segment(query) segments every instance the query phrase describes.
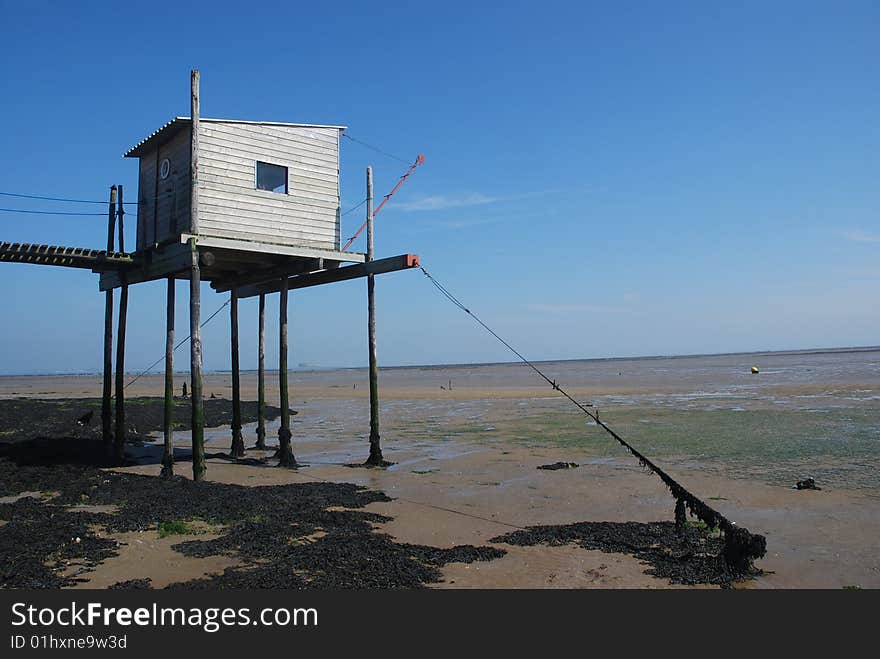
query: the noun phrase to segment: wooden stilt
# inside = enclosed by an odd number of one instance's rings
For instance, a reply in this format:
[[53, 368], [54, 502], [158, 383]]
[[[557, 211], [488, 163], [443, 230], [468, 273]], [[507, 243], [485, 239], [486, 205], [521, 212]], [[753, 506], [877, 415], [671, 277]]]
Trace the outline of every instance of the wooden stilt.
[[124, 448], [126, 432], [125, 425], [124, 390], [125, 386], [124, 377], [125, 348], [128, 298], [128, 286], [124, 283], [120, 290], [120, 304], [119, 308], [117, 338], [115, 400], [115, 415], [114, 458], [120, 464], [124, 459]]
[[[112, 392], [112, 358], [113, 336], [113, 289], [106, 290], [105, 297], [104, 353], [103, 374], [102, 409], [102, 435], [107, 454], [111, 454], [112, 446], [112, 408], [111, 404]], [[108, 215], [108, 230], [107, 251], [112, 253], [114, 246], [114, 233], [116, 206], [116, 185], [110, 187], [110, 195]]]
[[239, 347], [238, 324], [238, 303], [237, 290], [232, 288], [231, 293], [230, 313], [231, 329], [231, 358], [232, 380], [232, 421], [231, 428], [232, 436], [231, 457], [236, 458], [244, 457], [245, 453], [242, 431], [240, 385]]
[[[191, 238], [189, 242], [192, 257], [190, 279], [191, 393], [192, 468], [194, 481], [202, 481], [205, 475], [204, 434], [204, 408], [202, 382], [202, 351], [200, 329], [200, 287], [201, 283], [199, 257], [195, 239]], [[191, 75], [191, 177], [190, 222], [192, 234], [197, 235], [199, 226], [199, 159], [199, 87], [200, 75], [198, 70], [192, 70]]]
[[[126, 430], [125, 425], [125, 399], [124, 390], [126, 326], [127, 322], [128, 287], [123, 277], [123, 283], [120, 290], [120, 302], [118, 322], [116, 368], [116, 384], [115, 388], [116, 406], [114, 449], [114, 458], [118, 464], [124, 463]], [[117, 202], [117, 217], [120, 222], [119, 234], [120, 252], [123, 246], [122, 227], [121, 223], [123, 203], [123, 187], [119, 184]]]
[[202, 356], [200, 332], [200, 276], [199, 257], [194, 238], [190, 242], [192, 254], [192, 264], [190, 276], [190, 308], [191, 360], [190, 364], [191, 376], [191, 385], [190, 389], [191, 407], [192, 462], [193, 478], [196, 482], [203, 480], [206, 471], [204, 449], [204, 408], [202, 384]]
[[113, 289], [105, 292], [105, 316], [104, 339], [104, 357], [102, 403], [102, 434], [104, 443], [108, 453], [111, 449], [113, 436], [112, 429], [112, 408], [111, 404], [112, 392], [112, 362], [113, 328]]
[[279, 322], [280, 326], [279, 365], [279, 380], [281, 419], [281, 425], [279, 431], [279, 466], [292, 468], [296, 468], [297, 464], [291, 446], [290, 416], [288, 382], [288, 287], [287, 278], [283, 277], [281, 281]]
[[265, 420], [265, 298], [265, 294], [259, 295], [259, 327], [258, 332], [259, 336], [258, 345], [258, 419], [256, 432], [257, 436], [256, 449], [266, 450], [265, 437], [266, 437]]
[[164, 411], [164, 450], [162, 464], [161, 477], [170, 479], [173, 475], [173, 422], [174, 400], [173, 389], [174, 385], [173, 376], [173, 361], [175, 325], [175, 280], [172, 276], [167, 281], [167, 310], [166, 325], [167, 329], [166, 340], [165, 370]]
[[[381, 441], [379, 431], [378, 367], [377, 360], [376, 337], [375, 298], [375, 284], [374, 275], [370, 274], [367, 278], [368, 306], [369, 377], [370, 401], [370, 452], [366, 464], [373, 466], [382, 466], [384, 461], [381, 449]], [[373, 185], [371, 167], [367, 167], [367, 261], [371, 262], [374, 258]]]

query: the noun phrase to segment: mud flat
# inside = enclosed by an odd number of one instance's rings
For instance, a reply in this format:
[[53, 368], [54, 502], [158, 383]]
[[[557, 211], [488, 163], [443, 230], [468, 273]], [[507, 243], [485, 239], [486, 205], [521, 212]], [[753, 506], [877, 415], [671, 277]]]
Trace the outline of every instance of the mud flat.
[[365, 457], [364, 441], [301, 437], [297, 456], [306, 466], [297, 471], [277, 469], [269, 452], [249, 451], [247, 463], [233, 463], [220, 450], [228, 432], [209, 440], [208, 482], [191, 483], [185, 459], [176, 466], [182, 475], [170, 483], [158, 479], [161, 446], [146, 444], [135, 451], [138, 464], [110, 471], [64, 462], [1, 459], [0, 554], [4, 587], [346, 588], [637, 587], [876, 587], [880, 507], [877, 499], [859, 492], [803, 492], [685, 469], [676, 473], [738, 524], [768, 535], [768, 553], [750, 579], [730, 581], [718, 568], [716, 540], [696, 524], [682, 540], [671, 531], [672, 501], [658, 480], [621, 459], [581, 459], [579, 469], [542, 471], [535, 466], [572, 456], [569, 449], [496, 444], [490, 447], [459, 439], [389, 447], [386, 453], [398, 463], [386, 470], [352, 469], [345, 465]]
[[[100, 435], [102, 402], [100, 398], [36, 398], [19, 397], [0, 400], [0, 443], [16, 442], [36, 438], [53, 438], [67, 436], [82, 438], [96, 438]], [[163, 429], [164, 417], [164, 399], [156, 397], [134, 397], [126, 399], [126, 409], [127, 439], [131, 441], [151, 441], [156, 433]], [[230, 400], [219, 398], [205, 400], [206, 424], [210, 427], [228, 426], [232, 420], [232, 405]], [[176, 399], [173, 414], [173, 427], [177, 430], [189, 429], [191, 404], [189, 400]], [[244, 422], [255, 422], [257, 418], [257, 401], [242, 401], [242, 418]], [[267, 404], [265, 411], [268, 422], [277, 419], [281, 409]], [[88, 422], [77, 421], [87, 416]]]
[[[368, 401], [357, 370], [295, 374], [292, 400], [294, 451], [303, 468], [294, 472], [273, 467], [272, 453], [249, 450], [245, 461], [229, 461], [228, 400], [206, 399], [212, 429], [207, 431], [208, 483], [189, 484], [188, 401], [181, 401], [175, 439], [178, 481], [164, 484], [158, 480], [162, 447], [158, 439], [161, 404], [136, 422], [139, 440], [128, 447], [129, 466], [104, 472], [74, 458], [79, 451], [53, 443], [56, 437], [95, 438], [96, 418], [88, 429], [71, 422], [97, 403], [100, 378], [36, 378], [0, 379], [0, 440], [42, 436], [43, 451], [28, 450], [1, 461], [0, 543], [11, 555], [32, 538], [34, 563], [4, 577], [8, 586], [21, 574], [47, 586], [144, 587], [432, 587], [444, 588], [665, 587], [813, 588], [880, 587], [880, 385], [876, 352], [761, 357], [761, 376], [748, 374], [754, 356], [559, 363], [559, 381], [571, 381], [602, 410], [602, 418], [695, 494], [737, 524], [767, 537], [767, 553], [747, 579], [732, 579], [716, 564], [717, 537], [695, 524], [683, 539], [669, 532], [674, 503], [663, 485], [551, 392], [531, 387], [511, 365], [383, 370], [381, 399], [383, 452], [394, 465], [383, 470], [349, 468], [367, 458]], [[212, 374], [205, 393], [224, 397], [229, 374]], [[792, 486], [804, 477], [814, 477], [821, 491], [797, 491]], [[137, 381], [144, 394], [161, 392], [161, 379]], [[577, 469], [541, 470], [537, 466], [577, 462]], [[254, 424], [244, 426], [245, 445], [254, 444]], [[278, 429], [277, 419], [266, 427], [270, 444]], [[174, 501], [165, 504], [162, 484]], [[204, 509], [206, 496], [217, 506]], [[188, 496], [204, 486], [204, 496]]]

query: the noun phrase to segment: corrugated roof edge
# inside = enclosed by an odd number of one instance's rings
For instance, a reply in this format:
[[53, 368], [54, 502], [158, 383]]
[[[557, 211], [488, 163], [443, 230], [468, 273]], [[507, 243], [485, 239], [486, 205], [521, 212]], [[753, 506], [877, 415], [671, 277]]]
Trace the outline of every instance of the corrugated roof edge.
[[[175, 117], [123, 154], [123, 157], [140, 157], [147, 146], [161, 136], [174, 133], [191, 123], [190, 117]], [[213, 118], [200, 118], [200, 122], [213, 123], [231, 123], [257, 125], [282, 126], [309, 128], [325, 128], [341, 130], [345, 130], [348, 126], [266, 121], [259, 121]]]

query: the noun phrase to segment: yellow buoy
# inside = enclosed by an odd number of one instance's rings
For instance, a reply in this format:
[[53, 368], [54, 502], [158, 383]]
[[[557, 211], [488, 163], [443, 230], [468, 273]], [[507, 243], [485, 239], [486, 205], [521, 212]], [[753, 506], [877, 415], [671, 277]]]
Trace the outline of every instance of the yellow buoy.
[[759, 372], [759, 368], [756, 366], [752, 366], [751, 369], [751, 373], [754, 374], [758, 374]]

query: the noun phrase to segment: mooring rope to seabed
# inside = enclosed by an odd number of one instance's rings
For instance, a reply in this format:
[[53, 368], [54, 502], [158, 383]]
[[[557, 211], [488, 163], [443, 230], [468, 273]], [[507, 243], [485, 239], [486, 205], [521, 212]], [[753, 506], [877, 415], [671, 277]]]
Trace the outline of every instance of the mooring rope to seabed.
[[730, 568], [739, 573], [744, 573], [751, 567], [752, 561], [763, 557], [766, 552], [766, 538], [762, 535], [752, 533], [746, 529], [738, 526], [692, 493], [625, 440], [604, 421], [600, 420], [598, 412], [591, 411], [592, 404], [579, 402], [554, 380], [548, 376], [485, 323], [424, 268], [420, 267], [423, 273], [439, 292], [453, 304], [468, 315], [541, 377], [556, 391], [560, 393], [639, 460], [640, 465], [658, 476], [670, 492], [675, 502], [675, 517], [676, 527], [683, 531], [686, 519], [686, 510], [712, 530], [720, 529], [724, 535], [723, 559]]

